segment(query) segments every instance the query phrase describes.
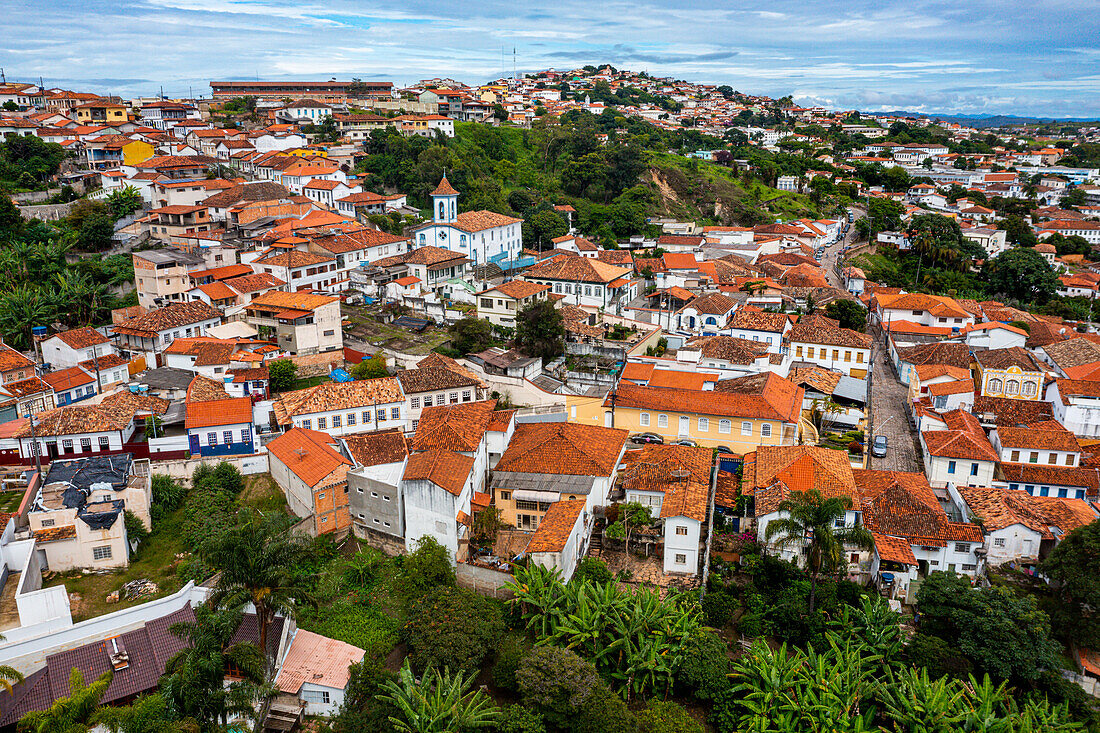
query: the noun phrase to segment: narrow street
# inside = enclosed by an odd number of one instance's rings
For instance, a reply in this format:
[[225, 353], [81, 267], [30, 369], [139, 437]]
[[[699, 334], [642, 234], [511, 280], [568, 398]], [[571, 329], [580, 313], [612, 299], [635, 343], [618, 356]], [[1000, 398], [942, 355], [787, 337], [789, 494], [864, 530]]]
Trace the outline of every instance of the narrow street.
[[872, 425], [873, 434], [867, 436], [866, 447], [869, 453], [874, 436], [881, 434], [887, 436], [888, 448], [886, 456], [882, 458], [870, 457], [868, 467], [873, 469], [912, 472], [923, 472], [922, 461], [915, 433], [911, 430], [905, 408], [908, 397], [908, 388], [898, 380], [892, 367], [888, 362], [889, 353], [884, 342], [877, 339], [873, 349], [873, 374], [871, 387]]

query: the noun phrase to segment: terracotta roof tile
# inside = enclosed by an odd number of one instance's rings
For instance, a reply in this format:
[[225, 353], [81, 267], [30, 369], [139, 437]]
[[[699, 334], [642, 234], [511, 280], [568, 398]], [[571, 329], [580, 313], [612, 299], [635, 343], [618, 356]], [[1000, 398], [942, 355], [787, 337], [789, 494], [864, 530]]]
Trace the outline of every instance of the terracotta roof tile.
[[412, 443], [412, 450], [419, 451], [435, 448], [463, 452], [471, 452], [476, 451], [489, 427], [496, 403], [494, 399], [469, 403], [425, 408], [421, 414]]
[[188, 403], [218, 400], [227, 400], [233, 398], [225, 391], [223, 383], [201, 375], [196, 374], [190, 383], [187, 390], [186, 399]]
[[248, 397], [231, 398], [223, 400], [188, 402], [186, 406], [186, 427], [190, 429], [239, 424], [252, 424], [252, 400]]
[[1021, 347], [1012, 347], [999, 349], [977, 350], [974, 355], [975, 359], [982, 367], [996, 369], [1007, 369], [1014, 366], [1029, 372], [1039, 372], [1041, 369], [1029, 352]]
[[403, 433], [397, 428], [388, 429], [346, 436], [342, 438], [349, 454], [358, 466], [369, 466], [402, 462], [409, 453], [406, 439]]
[[1016, 524], [1020, 524], [1037, 532], [1045, 539], [1059, 538], [1079, 527], [1093, 522], [1098, 515], [1084, 500], [1049, 497], [1034, 497], [1022, 491], [1008, 489], [959, 487], [960, 494], [972, 512], [982, 520], [982, 525], [988, 533]]
[[543, 264], [536, 264], [523, 272], [524, 279], [543, 279], [606, 284], [631, 273], [631, 269], [607, 264], [597, 259], [578, 256], [568, 256]]
[[899, 358], [902, 362], [915, 365], [928, 364], [946, 365], [968, 370], [971, 362], [970, 349], [966, 344], [956, 343], [930, 343], [906, 347], [901, 347], [896, 349]]
[[494, 470], [524, 473], [595, 476], [611, 476], [622, 452], [628, 434], [626, 430], [568, 423], [527, 423], [517, 425], [511, 441]]
[[95, 345], [110, 343], [109, 339], [98, 331], [88, 327], [61, 332], [54, 336], [73, 349], [81, 349], [88, 348]]
[[77, 387], [95, 383], [97, 379], [78, 366], [44, 374], [41, 378], [56, 392], [65, 392]]
[[75, 525], [64, 525], [39, 529], [34, 531], [35, 540], [39, 543], [46, 543], [68, 539], [72, 539], [76, 537], [76, 529]]
[[[133, 420], [134, 412], [124, 405], [69, 405], [40, 413], [35, 414], [35, 432], [39, 437], [44, 436], [72, 435], [76, 434], [121, 431], [127, 428]], [[27, 425], [18, 432], [17, 437], [30, 437], [30, 426]]]
[[404, 394], [401, 388], [401, 383], [394, 377], [380, 378], [341, 383], [328, 382], [312, 387], [283, 394], [276, 406], [276, 412], [282, 424], [289, 424], [291, 416], [391, 404], [404, 402]]
[[266, 445], [267, 450], [308, 486], [315, 489], [344, 481], [351, 462], [346, 459], [331, 446], [338, 441], [327, 434], [300, 428], [292, 428]]
[[585, 500], [566, 500], [554, 502], [544, 516], [526, 548], [526, 553], [560, 552], [564, 550], [574, 527], [585, 508]]
[[875, 548], [881, 560], [912, 566], [918, 566], [917, 562], [908, 539], [895, 537], [872, 532]]
[[365, 653], [363, 649], [344, 642], [300, 629], [295, 634], [289, 649], [281, 665], [274, 684], [283, 692], [297, 695], [304, 683], [308, 683], [341, 690], [346, 688], [350, 679], [349, 668], [351, 664], [362, 662]]
[[411, 454], [406, 464], [403, 480], [407, 481], [422, 480], [429, 481], [457, 497], [461, 494], [475, 461], [474, 457], [447, 450], [431, 449], [427, 451]]
[[480, 386], [480, 380], [445, 367], [423, 367], [418, 364], [417, 368], [398, 372], [396, 376], [406, 394], [448, 389], [466, 388]]
[[127, 320], [113, 327], [115, 333], [126, 334], [144, 337], [151, 337], [164, 331], [209, 320], [220, 320], [220, 314], [208, 304], [200, 301], [191, 301], [182, 303], [174, 303]]
[[699, 348], [703, 357], [730, 362], [732, 364], [752, 364], [759, 358], [768, 354], [768, 347], [766, 343], [722, 335], [696, 337], [689, 339], [683, 348], [688, 349]]

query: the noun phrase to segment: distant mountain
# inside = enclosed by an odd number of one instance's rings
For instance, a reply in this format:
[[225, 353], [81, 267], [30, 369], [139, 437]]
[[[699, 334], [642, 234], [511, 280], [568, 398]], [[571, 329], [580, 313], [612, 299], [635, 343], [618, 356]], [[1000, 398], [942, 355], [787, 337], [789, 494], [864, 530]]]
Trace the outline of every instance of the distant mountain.
[[1089, 118], [1049, 118], [1027, 117], [1008, 115], [984, 115], [950, 114], [919, 112], [897, 110], [889, 112], [879, 112], [873, 114], [922, 117], [979, 128], [990, 128], [1010, 125], [1035, 124], [1056, 122], [1079, 123], [1096, 121]]

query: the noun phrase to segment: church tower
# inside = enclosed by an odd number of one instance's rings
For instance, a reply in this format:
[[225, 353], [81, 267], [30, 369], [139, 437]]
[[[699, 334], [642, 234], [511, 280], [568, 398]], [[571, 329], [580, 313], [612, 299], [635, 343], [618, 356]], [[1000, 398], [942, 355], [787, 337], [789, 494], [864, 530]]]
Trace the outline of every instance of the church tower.
[[452, 187], [445, 176], [431, 195], [433, 202], [433, 222], [444, 224], [454, 223], [457, 218], [457, 199], [460, 193]]

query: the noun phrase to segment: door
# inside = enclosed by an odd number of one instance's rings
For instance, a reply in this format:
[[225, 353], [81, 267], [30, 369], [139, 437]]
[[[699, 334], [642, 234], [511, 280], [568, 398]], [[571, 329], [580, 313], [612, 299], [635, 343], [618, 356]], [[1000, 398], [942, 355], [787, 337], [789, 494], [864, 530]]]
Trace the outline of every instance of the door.
[[191, 455], [196, 455], [200, 453], [199, 442], [199, 436], [196, 434], [189, 434], [189, 446]]
[[56, 441], [50, 441], [46, 443], [47, 456], [48, 454], [50, 462], [58, 458], [59, 454]]
[[680, 416], [679, 421], [679, 437], [688, 437], [690, 432], [690, 418], [687, 416]]

